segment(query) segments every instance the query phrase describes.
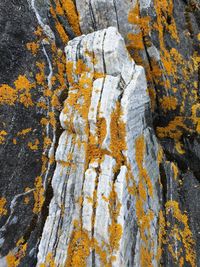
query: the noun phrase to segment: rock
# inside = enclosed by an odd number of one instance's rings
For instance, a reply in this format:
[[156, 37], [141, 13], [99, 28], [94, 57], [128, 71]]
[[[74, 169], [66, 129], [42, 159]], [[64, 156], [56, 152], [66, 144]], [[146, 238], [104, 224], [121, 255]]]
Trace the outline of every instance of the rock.
[[[46, 261], [47, 266], [67, 258], [67, 266], [99, 265], [100, 261], [110, 261], [115, 266], [124, 261], [124, 266], [200, 266], [199, 234], [200, 228], [198, 196], [200, 191], [199, 186], [199, 143], [199, 28], [200, 6], [198, 1], [168, 0], [157, 1], [151, 0], [125, 1], [81, 0], [42, 0], [12, 1], [1, 0], [0, 5], [0, 161], [0, 266], [37, 266], [37, 256], [42, 261]], [[73, 250], [77, 245], [79, 239], [78, 254], [72, 263]], [[110, 30], [110, 26], [116, 27], [121, 36]], [[53, 244], [49, 234], [50, 230], [57, 243]], [[120, 132], [114, 140], [112, 129]], [[67, 47], [67, 55], [63, 52], [70, 39], [74, 39]], [[90, 34], [74, 40], [77, 35]], [[150, 100], [143, 88], [148, 88]], [[113, 128], [109, 127], [115, 120], [117, 124]], [[58, 229], [63, 229], [65, 224], [69, 227], [62, 232]], [[137, 150], [144, 156], [137, 158]], [[48, 218], [55, 218], [56, 226]], [[83, 98], [78, 93], [82, 87]], [[76, 82], [82, 85], [74, 89]], [[135, 177], [127, 178], [132, 172]], [[95, 58], [89, 51], [95, 51]], [[88, 95], [84, 86], [90, 89]], [[68, 225], [76, 219], [74, 225]], [[136, 166], [132, 171], [129, 166]], [[152, 190], [149, 178], [152, 179]], [[73, 175], [81, 179], [73, 179]], [[129, 88], [139, 88], [133, 91]], [[66, 55], [68, 64], [66, 69]], [[70, 92], [68, 99], [68, 87]]]
[[[52, 182], [54, 196], [51, 202], [41, 241], [39, 246], [38, 261], [38, 266], [43, 263], [48, 265], [48, 255], [52, 256], [56, 266], [86, 266], [99, 266], [109, 264], [113, 266], [138, 266], [144, 262], [157, 266], [159, 261], [155, 260], [160, 245], [156, 241], [160, 203], [158, 188], [159, 171], [157, 159], [158, 145], [155, 136], [146, 119], [146, 114], [150, 108], [145, 75], [142, 67], [136, 65], [129, 56], [122, 38], [114, 27], [106, 29], [76, 38], [68, 43], [66, 51], [69, 87], [68, 97], [60, 116], [61, 125], [65, 129], [60, 138], [56, 154], [57, 165]], [[152, 251], [149, 259], [143, 254], [148, 252], [149, 247]]]

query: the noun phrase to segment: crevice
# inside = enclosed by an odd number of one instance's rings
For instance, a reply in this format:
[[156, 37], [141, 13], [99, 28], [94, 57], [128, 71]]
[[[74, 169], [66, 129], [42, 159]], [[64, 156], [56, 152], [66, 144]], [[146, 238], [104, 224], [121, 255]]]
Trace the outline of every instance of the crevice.
[[94, 31], [97, 31], [96, 21], [95, 18], [92, 6], [91, 1], [92, 0], [89, 0], [89, 10], [91, 19], [93, 26]]
[[117, 25], [118, 30], [120, 33], [120, 28], [118, 16], [116, 2], [116, 0], [113, 0], [113, 3], [116, 15]]

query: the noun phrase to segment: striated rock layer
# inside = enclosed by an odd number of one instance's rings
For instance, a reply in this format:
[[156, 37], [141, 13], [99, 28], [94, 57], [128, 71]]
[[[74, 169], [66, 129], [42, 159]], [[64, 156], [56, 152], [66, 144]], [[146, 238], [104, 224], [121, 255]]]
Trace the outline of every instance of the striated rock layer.
[[158, 234], [158, 220], [160, 208], [159, 190], [158, 145], [152, 130], [149, 126], [150, 116], [150, 101], [148, 96], [146, 80], [143, 68], [135, 64], [128, 54], [123, 39], [114, 27], [110, 28], [79, 37], [69, 42], [65, 50], [67, 59], [67, 76], [69, 83], [69, 93], [60, 116], [60, 121], [64, 130], [60, 138], [56, 154], [56, 169], [53, 177], [52, 184], [54, 194], [49, 209], [49, 215], [45, 224], [38, 254], [38, 267], [42, 263], [48, 264], [50, 259], [58, 266], [158, 266], [160, 258], [160, 246]]

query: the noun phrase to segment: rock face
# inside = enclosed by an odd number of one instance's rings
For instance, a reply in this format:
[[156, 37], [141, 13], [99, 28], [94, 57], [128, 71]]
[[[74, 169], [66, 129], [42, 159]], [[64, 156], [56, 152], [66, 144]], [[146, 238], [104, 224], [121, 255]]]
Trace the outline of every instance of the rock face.
[[[135, 64], [128, 54], [123, 39], [113, 27], [106, 30], [98, 31], [88, 35], [79, 37], [69, 42], [66, 48], [67, 66], [69, 70], [67, 77], [69, 82], [69, 93], [60, 117], [61, 125], [65, 129], [60, 138], [56, 154], [57, 165], [52, 182], [54, 196], [51, 202], [41, 241], [39, 246], [38, 261], [38, 267], [42, 263], [48, 264], [48, 256], [52, 255], [57, 266], [112, 266], [139, 266], [141, 262], [157, 266], [157, 262], [155, 259], [158, 255], [159, 245], [156, 240], [158, 225], [158, 216], [160, 208], [158, 178], [159, 180], [159, 170], [157, 161], [158, 145], [152, 130], [148, 125], [150, 117], [150, 102], [147, 92], [146, 78], [143, 68]], [[151, 253], [147, 253], [150, 248]]]
[[199, 31], [200, 11], [199, 1], [193, 0], [106, 0], [9, 0], [1, 0], [0, 5], [0, 167], [0, 266], [14, 267], [19, 266], [157, 266], [200, 266], [200, 216], [199, 205], [200, 189], [199, 184], [200, 160], [199, 47], [200, 35]]

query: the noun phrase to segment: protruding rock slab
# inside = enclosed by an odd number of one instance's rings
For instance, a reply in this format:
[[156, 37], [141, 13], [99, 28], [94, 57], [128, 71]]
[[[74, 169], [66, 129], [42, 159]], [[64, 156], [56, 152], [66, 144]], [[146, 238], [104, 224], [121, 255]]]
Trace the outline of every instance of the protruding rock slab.
[[56, 154], [57, 165], [52, 182], [54, 192], [39, 248], [38, 259], [38, 266], [42, 263], [55, 262], [56, 266], [146, 266], [158, 266], [160, 251], [158, 234], [159, 198], [159, 173], [157, 160], [158, 146], [154, 134], [148, 124], [150, 118], [149, 101], [145, 76], [143, 68], [136, 65], [128, 54], [124, 41], [115, 28], [110, 28], [79, 37], [69, 42], [66, 48], [67, 66], [67, 76], [69, 83], [69, 93], [60, 116], [61, 125], [65, 129], [60, 138]]

